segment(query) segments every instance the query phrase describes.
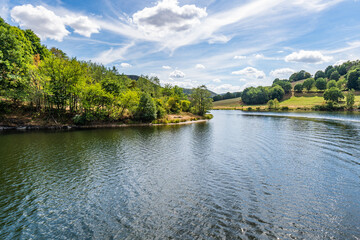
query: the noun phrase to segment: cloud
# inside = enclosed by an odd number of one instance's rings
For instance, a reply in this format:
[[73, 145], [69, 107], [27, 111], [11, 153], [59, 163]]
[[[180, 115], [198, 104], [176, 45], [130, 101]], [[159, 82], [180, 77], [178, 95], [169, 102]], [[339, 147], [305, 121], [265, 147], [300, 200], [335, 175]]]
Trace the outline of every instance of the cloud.
[[218, 78], [211, 80], [216, 83], [220, 83], [221, 81], [221, 79]]
[[265, 56], [262, 54], [257, 54], [253, 56], [257, 59], [265, 59]]
[[241, 70], [232, 72], [233, 75], [240, 75], [247, 78], [251, 78], [262, 79], [266, 77], [265, 73], [264, 72], [252, 67], [248, 67]]
[[131, 64], [127, 63], [122, 63], [119, 65], [123, 68], [130, 68], [133, 66]]
[[172, 78], [184, 78], [185, 76], [185, 75], [182, 71], [178, 70], [174, 70], [176, 71], [171, 72], [169, 76]]
[[101, 63], [105, 65], [114, 62], [118, 60], [124, 59], [124, 57], [127, 53], [128, 49], [134, 46], [134, 43], [130, 43], [130, 44], [123, 46], [125, 47], [117, 48], [118, 49], [111, 48], [108, 50], [101, 53], [96, 57], [91, 59], [94, 62]]
[[19, 23], [21, 27], [28, 28], [32, 29], [41, 39], [45, 39], [49, 38], [58, 41], [62, 41], [64, 37], [68, 36], [70, 33], [66, 28], [67, 25], [74, 29], [74, 32], [87, 37], [90, 37], [92, 33], [98, 33], [100, 28], [98, 25], [91, 21], [88, 17], [84, 16], [69, 16], [61, 17], [57, 15], [52, 11], [42, 6], [34, 6], [30, 4], [25, 4], [27, 5], [15, 6], [11, 11], [11, 16], [14, 21]]
[[246, 56], [236, 55], [238, 56], [234, 56], [234, 59], [238, 60], [242, 59], [246, 59]]
[[170, 32], [182, 32], [187, 30], [200, 23], [200, 19], [207, 16], [206, 9], [196, 7], [195, 5], [185, 5], [181, 7], [177, 4], [179, 4], [177, 0], [162, 0], [157, 3], [154, 7], [146, 8], [133, 14], [132, 19], [133, 23], [141, 30], [147, 34], [159, 34], [164, 36]]
[[205, 69], [206, 67], [204, 65], [200, 64], [196, 64], [195, 68], [198, 69]]
[[332, 65], [334, 66], [339, 66], [348, 61], [349, 60], [339, 60]]
[[169, 66], [162, 66], [162, 68], [168, 70], [173, 69]]
[[280, 68], [282, 69], [277, 69], [270, 72], [270, 74], [272, 77], [279, 78], [288, 78], [291, 74], [295, 72], [296, 71], [290, 68]]
[[328, 62], [331, 61], [332, 57], [328, 56], [324, 56], [320, 51], [309, 51], [301, 50], [298, 52], [294, 52], [289, 55], [285, 57], [285, 61], [288, 62], [298, 62], [311, 63], [315, 63], [319, 64], [324, 62]]
[[92, 22], [87, 16], [81, 16], [75, 17], [77, 16], [69, 17], [71, 16], [66, 16], [64, 19], [64, 23], [74, 29], [74, 32], [87, 37], [91, 37], [91, 34], [95, 33], [99, 33], [99, 31], [100, 27]]
[[8, 0], [0, 0], [0, 18], [1, 16], [4, 20], [8, 20], [7, 19], [9, 12], [8, 4]]
[[223, 35], [215, 35], [211, 37], [208, 41], [209, 44], [222, 43], [226, 43], [231, 40], [231, 37], [230, 37]]
[[233, 92], [240, 92], [242, 89], [243, 88], [239, 86], [235, 86], [230, 84], [221, 84], [223, 85], [215, 86], [211, 85], [211, 87], [209, 84], [209, 89], [210, 89], [216, 93], [220, 93]]

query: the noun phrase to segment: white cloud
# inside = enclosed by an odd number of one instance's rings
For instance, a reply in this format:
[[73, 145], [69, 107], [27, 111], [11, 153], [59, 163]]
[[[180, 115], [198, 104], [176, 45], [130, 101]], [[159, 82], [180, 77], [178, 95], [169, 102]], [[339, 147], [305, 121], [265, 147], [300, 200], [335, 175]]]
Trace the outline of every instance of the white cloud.
[[11, 16], [13, 20], [19, 23], [21, 27], [28, 28], [32, 29], [35, 33], [39, 35], [41, 39], [45, 39], [50, 38], [58, 41], [62, 41], [64, 37], [70, 34], [70, 32], [66, 30], [63, 19], [55, 14], [54, 12], [47, 9], [42, 6], [35, 7], [30, 4], [19, 6], [14, 7], [11, 11]]
[[231, 37], [230, 37], [223, 35], [215, 35], [213, 36], [208, 40], [209, 44], [222, 43], [226, 43], [231, 40]]
[[334, 66], [339, 66], [348, 61], [349, 60], [339, 60], [332, 65]]
[[241, 59], [246, 59], [246, 56], [236, 55], [238, 56], [234, 56], [234, 59], [240, 60]]
[[177, 4], [179, 4], [177, 0], [163, 0], [158, 2], [156, 6], [147, 8], [137, 12], [132, 16], [132, 20], [135, 25], [143, 32], [148, 35], [154, 35], [166, 36], [170, 32], [181, 32], [190, 29], [196, 25], [200, 23], [200, 19], [207, 16], [206, 9], [196, 7], [195, 5], [185, 5], [181, 7]]
[[296, 71], [290, 68], [280, 68], [282, 69], [277, 69], [270, 72], [270, 74], [272, 77], [279, 78], [287, 78]]
[[217, 78], [212, 80], [214, 81], [212, 82], [219, 83], [221, 82], [221, 79]]
[[206, 67], [202, 64], [196, 64], [195, 68], [198, 69], [205, 69]]
[[106, 65], [115, 61], [118, 60], [124, 59], [125, 54], [127, 53], [128, 49], [134, 46], [134, 43], [131, 43], [123, 47], [115, 49], [113, 48], [110, 49], [101, 53], [96, 57], [91, 59], [94, 62], [101, 63], [105, 65]]
[[174, 70], [176, 71], [171, 72], [169, 76], [172, 78], [184, 78], [185, 76], [185, 75], [182, 71], [178, 70]]
[[122, 63], [119, 65], [123, 68], [130, 68], [133, 66], [131, 64], [127, 63]]
[[257, 59], [265, 59], [265, 56], [262, 54], [256, 54], [254, 57]]
[[64, 19], [64, 23], [74, 29], [74, 32], [87, 37], [91, 37], [91, 34], [95, 33], [99, 33], [99, 31], [100, 27], [89, 19], [87, 16], [77, 16], [69, 17], [71, 16], [66, 16]]
[[264, 72], [252, 67], [248, 67], [241, 70], [232, 72], [233, 75], [239, 75], [243, 76], [247, 78], [251, 78], [254, 79], [254, 78], [258, 79], [262, 79], [266, 77], [265, 73]]
[[344, 1], [342, 0], [310, 0], [312, 1], [306, 0], [295, 0], [293, 1], [294, 5], [297, 5], [312, 11], [321, 11], [338, 3]]
[[289, 55], [285, 57], [285, 61], [288, 62], [297, 62], [312, 63], [316, 63], [321, 64], [319, 63], [327, 62], [331, 61], [332, 57], [328, 56], [324, 56], [320, 51], [309, 51], [301, 50], [298, 52], [294, 52]]
[[9, 12], [8, 4], [8, 0], [0, 0], [0, 18], [1, 16], [4, 20], [8, 20], [7, 19]]
[[28, 28], [32, 29], [42, 39], [47, 39], [47, 38], [59, 41], [62, 41], [64, 37], [68, 36], [71, 33], [66, 29], [66, 25], [67, 25], [74, 29], [74, 32], [87, 37], [90, 37], [92, 33], [98, 33], [100, 28], [98, 25], [91, 21], [88, 17], [84, 16], [69, 16], [61, 17], [57, 15], [52, 11], [42, 6], [38, 6], [34, 7], [31, 3], [26, 5], [16, 6], [11, 10], [11, 16], [14, 21], [19, 23], [21, 27]]
[[240, 92], [242, 89], [243, 88], [239, 86], [235, 86], [230, 84], [224, 84], [217, 86], [209, 85], [209, 89], [215, 92], [215, 93], [219, 93], [222, 94], [220, 93], [233, 92]]
[[169, 66], [162, 66], [162, 68], [168, 70], [173, 69]]

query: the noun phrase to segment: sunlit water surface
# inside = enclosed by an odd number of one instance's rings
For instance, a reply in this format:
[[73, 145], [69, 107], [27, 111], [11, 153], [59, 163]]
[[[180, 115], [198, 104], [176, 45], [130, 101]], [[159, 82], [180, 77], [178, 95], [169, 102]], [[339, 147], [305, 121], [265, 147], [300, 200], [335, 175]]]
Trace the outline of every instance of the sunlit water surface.
[[293, 239], [360, 239], [360, 115], [332, 114], [303, 114], [243, 113], [239, 111], [213, 111], [214, 117], [210, 122], [183, 126], [150, 127], [77, 131], [49, 132], [0, 133], [0, 239], [195, 239]]

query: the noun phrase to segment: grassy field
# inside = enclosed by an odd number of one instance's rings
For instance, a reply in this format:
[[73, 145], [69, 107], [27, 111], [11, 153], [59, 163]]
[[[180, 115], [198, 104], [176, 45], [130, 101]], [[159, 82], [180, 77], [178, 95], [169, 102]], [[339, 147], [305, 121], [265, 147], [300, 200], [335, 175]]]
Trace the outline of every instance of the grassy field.
[[[306, 110], [310, 109], [316, 105], [321, 105], [325, 103], [324, 97], [318, 96], [314, 96], [314, 94], [306, 94], [306, 93], [299, 96], [294, 96], [281, 102], [280, 103], [280, 107], [287, 107], [291, 110], [302, 109]], [[249, 106], [253, 109], [258, 109], [263, 110], [267, 109], [267, 104], [259, 105], [242, 105], [241, 98], [233, 98], [235, 99], [230, 99], [219, 101], [213, 102], [213, 109], [247, 109]], [[360, 93], [357, 91], [355, 98], [355, 105], [356, 107], [360, 106]]]

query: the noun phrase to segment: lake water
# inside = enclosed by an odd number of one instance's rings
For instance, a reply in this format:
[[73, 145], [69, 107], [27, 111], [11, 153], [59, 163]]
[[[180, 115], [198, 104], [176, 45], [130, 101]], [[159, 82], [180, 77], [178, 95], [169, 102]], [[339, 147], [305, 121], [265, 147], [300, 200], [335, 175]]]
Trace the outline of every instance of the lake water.
[[360, 116], [351, 114], [245, 113], [238, 111], [213, 111], [214, 119], [208, 122], [182, 126], [172, 126], [51, 132], [0, 133], [0, 239], [210, 239], [360, 239]]

